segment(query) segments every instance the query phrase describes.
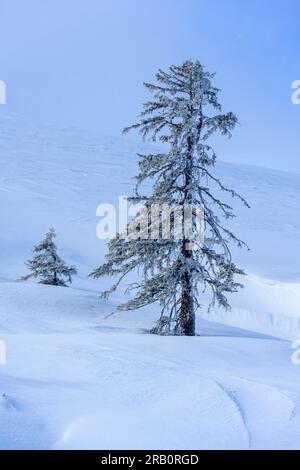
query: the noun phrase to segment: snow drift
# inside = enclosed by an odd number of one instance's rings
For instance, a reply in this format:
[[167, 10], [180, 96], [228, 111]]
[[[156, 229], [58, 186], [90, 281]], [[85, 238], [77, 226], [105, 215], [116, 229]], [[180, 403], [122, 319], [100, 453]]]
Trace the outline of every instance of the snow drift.
[[[256, 167], [220, 163], [217, 170], [228, 185], [232, 186], [251, 203], [251, 211], [235, 205], [238, 218], [231, 223], [234, 231], [249, 244], [251, 252], [234, 250], [235, 259], [247, 272], [244, 289], [232, 297], [232, 311], [228, 312], [216, 309], [208, 315], [205, 305], [199, 315], [197, 330], [200, 336], [193, 338], [164, 338], [148, 335], [149, 329], [158, 315], [157, 307], [107, 317], [123, 297], [122, 289], [108, 302], [100, 301], [96, 294], [107, 286], [105, 281], [97, 282], [87, 278], [88, 273], [103, 261], [107, 245], [96, 238], [96, 207], [103, 202], [116, 203], [119, 195], [131, 193], [136, 164], [135, 154], [144, 147], [126, 140], [94, 135], [73, 129], [57, 129], [50, 125], [38, 126], [33, 125], [0, 111], [0, 204], [1, 220], [0, 243], [0, 337], [7, 345], [7, 365], [0, 365], [0, 449], [126, 448], [193, 449], [299, 448], [300, 420], [299, 370], [291, 361], [292, 348], [288, 340], [300, 338], [300, 235], [300, 176]], [[20, 282], [20, 277], [26, 273], [25, 260], [30, 257], [32, 247], [52, 225], [56, 228], [59, 251], [68, 264], [76, 264], [79, 273], [70, 289]]]

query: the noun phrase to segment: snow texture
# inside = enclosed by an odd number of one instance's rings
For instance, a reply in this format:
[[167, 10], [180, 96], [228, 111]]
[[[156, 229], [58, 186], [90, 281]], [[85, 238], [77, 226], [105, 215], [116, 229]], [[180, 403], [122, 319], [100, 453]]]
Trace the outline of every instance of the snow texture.
[[[96, 238], [96, 206], [104, 202], [117, 202], [118, 194], [131, 194], [131, 178], [136, 172], [135, 152], [145, 151], [145, 147], [127, 140], [93, 135], [73, 129], [56, 129], [51, 126], [31, 126], [17, 117], [0, 112], [0, 119], [0, 200], [1, 222], [0, 241], [1, 253], [0, 276], [0, 340], [6, 342], [8, 364], [0, 366], [0, 449], [138, 449], [300, 449], [300, 369], [291, 362], [291, 339], [300, 339], [300, 239], [299, 234], [300, 176], [261, 168], [223, 163], [218, 166], [221, 179], [251, 201], [251, 211], [237, 206], [238, 218], [231, 222], [232, 228], [252, 248], [250, 253], [238, 250], [233, 255], [249, 275], [243, 281], [245, 288], [230, 299], [232, 312], [215, 309], [208, 315], [205, 296], [202, 300], [204, 306], [197, 316], [197, 337], [158, 337], [147, 333], [160, 312], [156, 306], [107, 317], [124, 298], [122, 287], [107, 301], [97, 299], [97, 292], [108, 287], [107, 280], [95, 281], [86, 277], [93, 266], [102, 263], [107, 246]], [[49, 286], [19, 280], [26, 272], [25, 261], [31, 256], [31, 248], [52, 225], [59, 235], [59, 250], [63, 258], [79, 268], [71, 288]]]

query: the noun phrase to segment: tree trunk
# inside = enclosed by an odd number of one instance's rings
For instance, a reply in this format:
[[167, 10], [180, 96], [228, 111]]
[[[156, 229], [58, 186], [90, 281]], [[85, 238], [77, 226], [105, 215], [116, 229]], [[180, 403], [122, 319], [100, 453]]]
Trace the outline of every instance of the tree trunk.
[[57, 286], [58, 285], [57, 274], [55, 270], [53, 280], [53, 285]]
[[[56, 286], [58, 285], [57, 274], [56, 269], [54, 269], [53, 276], [53, 285]], [[57, 259], [55, 254], [53, 254], [53, 259], [56, 264], [56, 261]]]
[[[195, 317], [194, 304], [193, 293], [192, 276], [187, 272], [185, 272], [182, 277], [181, 286], [182, 291], [181, 296], [181, 301], [179, 317], [179, 322], [181, 334], [185, 336], [195, 336]], [[191, 252], [185, 249], [185, 245], [184, 244], [183, 252], [186, 259], [191, 258]]]
[[[181, 301], [179, 317], [179, 322], [181, 334], [187, 336], [195, 336], [195, 316], [193, 292], [193, 287], [192, 274], [186, 269], [182, 275], [181, 286]], [[192, 180], [193, 154], [193, 142], [191, 136], [189, 136], [187, 146], [187, 162], [185, 171], [184, 204], [192, 204], [192, 196], [190, 190], [190, 184]], [[190, 240], [183, 240], [182, 254], [185, 260], [184, 264], [187, 268], [190, 259], [193, 255], [190, 249]], [[191, 114], [191, 122], [193, 115], [193, 109], [192, 102], [193, 98], [192, 85], [192, 80], [190, 86]]]

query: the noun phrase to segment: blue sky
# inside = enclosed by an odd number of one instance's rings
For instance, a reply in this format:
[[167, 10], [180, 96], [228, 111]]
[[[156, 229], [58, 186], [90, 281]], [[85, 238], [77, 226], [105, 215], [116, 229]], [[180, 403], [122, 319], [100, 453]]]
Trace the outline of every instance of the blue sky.
[[217, 152], [222, 160], [254, 164], [300, 172], [299, 144], [300, 107], [291, 103], [291, 82], [300, 78], [300, 5], [299, 0], [90, 0], [0, 0], [0, 79], [7, 83], [7, 106], [0, 106], [0, 112], [12, 111], [37, 122], [49, 121], [60, 126], [74, 126], [98, 132], [119, 135], [122, 128], [134, 121], [147, 94], [142, 85], [142, 81], [150, 81], [159, 67], [165, 68], [174, 63], [179, 63], [188, 58], [199, 59], [211, 71], [217, 72], [215, 83], [222, 91], [221, 99], [225, 111], [233, 111], [239, 116], [240, 124], [231, 141], [216, 139]]

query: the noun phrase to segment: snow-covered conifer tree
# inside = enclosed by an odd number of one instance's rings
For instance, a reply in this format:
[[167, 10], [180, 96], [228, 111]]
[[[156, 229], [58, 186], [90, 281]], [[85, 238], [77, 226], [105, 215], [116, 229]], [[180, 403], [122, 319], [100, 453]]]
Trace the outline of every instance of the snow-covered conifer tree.
[[23, 277], [22, 280], [27, 280], [31, 278], [35, 278], [39, 279], [39, 283], [44, 284], [58, 286], [66, 286], [66, 283], [72, 283], [72, 276], [77, 273], [75, 266], [67, 266], [65, 262], [57, 255], [57, 247], [53, 240], [56, 236], [55, 230], [52, 227], [46, 234], [44, 239], [39, 244], [34, 246], [33, 251], [34, 255], [33, 258], [25, 263], [31, 272], [31, 273]]
[[[226, 187], [212, 171], [216, 161], [216, 155], [208, 140], [217, 131], [228, 138], [237, 122], [236, 116], [231, 112], [223, 114], [218, 99], [219, 90], [212, 85], [214, 75], [206, 71], [200, 63], [188, 60], [180, 66], [171, 66], [167, 72], [158, 70], [155, 84], [145, 83], [146, 88], [154, 94], [154, 98], [144, 104], [140, 121], [124, 130], [137, 129], [143, 137], [164, 143], [165, 151], [139, 155], [139, 173], [136, 178], [137, 182], [135, 201], [143, 203], [148, 212], [148, 229], [150, 234], [152, 224], [151, 207], [175, 204], [183, 209], [187, 205], [202, 208], [205, 230], [203, 243], [192, 249], [191, 242], [195, 237], [195, 223], [191, 235], [179, 238], [171, 235], [168, 239], [158, 236], [125, 238], [119, 235], [110, 242], [106, 262], [90, 275], [95, 278], [103, 276], [119, 276], [117, 283], [101, 295], [105, 298], [114, 291], [125, 276], [132, 271], [142, 274], [140, 282], [130, 285], [128, 290], [137, 292], [129, 301], [119, 306], [119, 310], [133, 310], [158, 301], [162, 305], [161, 317], [152, 331], [161, 334], [195, 335], [195, 312], [201, 305], [200, 293], [209, 287], [212, 294], [210, 308], [216, 303], [230, 309], [225, 293], [236, 292], [242, 285], [234, 280], [234, 274], [245, 274], [232, 261], [229, 245], [232, 241], [240, 247], [245, 244], [223, 225], [221, 215], [226, 219], [233, 217], [232, 207], [219, 199], [219, 192], [223, 191], [233, 197], [237, 197], [248, 207], [246, 201], [233, 190]], [[142, 183], [148, 179], [153, 181], [153, 190], [149, 196], [141, 192]]]

